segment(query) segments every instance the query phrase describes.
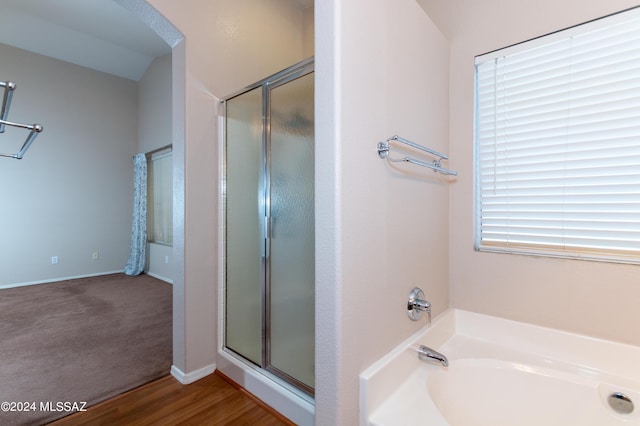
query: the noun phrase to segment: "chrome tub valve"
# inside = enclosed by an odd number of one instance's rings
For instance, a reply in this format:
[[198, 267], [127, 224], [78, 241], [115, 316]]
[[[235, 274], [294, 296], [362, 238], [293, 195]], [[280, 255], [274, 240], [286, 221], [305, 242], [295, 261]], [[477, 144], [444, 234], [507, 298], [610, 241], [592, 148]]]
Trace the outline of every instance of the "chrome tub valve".
[[410, 319], [414, 321], [421, 319], [424, 312], [428, 313], [428, 317], [429, 325], [431, 322], [431, 306], [430, 302], [424, 299], [425, 296], [423, 291], [420, 288], [416, 287], [410, 292], [407, 307], [407, 312]]

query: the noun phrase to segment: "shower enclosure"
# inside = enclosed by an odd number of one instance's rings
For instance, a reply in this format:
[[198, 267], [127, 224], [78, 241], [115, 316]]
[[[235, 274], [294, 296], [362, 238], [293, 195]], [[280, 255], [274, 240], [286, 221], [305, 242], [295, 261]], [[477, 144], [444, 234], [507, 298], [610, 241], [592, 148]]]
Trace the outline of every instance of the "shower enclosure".
[[309, 59], [257, 83], [225, 100], [225, 311], [224, 342], [225, 350], [233, 352], [263, 371], [267, 371], [312, 396], [314, 383], [314, 97], [313, 60]]

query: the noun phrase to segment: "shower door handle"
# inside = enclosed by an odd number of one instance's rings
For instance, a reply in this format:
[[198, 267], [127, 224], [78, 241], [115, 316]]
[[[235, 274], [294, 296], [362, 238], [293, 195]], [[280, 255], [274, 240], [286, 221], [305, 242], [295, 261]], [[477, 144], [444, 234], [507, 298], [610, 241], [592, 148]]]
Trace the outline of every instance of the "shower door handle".
[[273, 237], [273, 220], [271, 216], [264, 216], [264, 233], [263, 250], [262, 248], [263, 253], [262, 258], [263, 262], [270, 257], [270, 248], [271, 246], [270, 241]]
[[270, 239], [274, 238], [274, 226], [275, 220], [276, 219], [271, 216], [266, 216], [265, 219], [265, 238]]

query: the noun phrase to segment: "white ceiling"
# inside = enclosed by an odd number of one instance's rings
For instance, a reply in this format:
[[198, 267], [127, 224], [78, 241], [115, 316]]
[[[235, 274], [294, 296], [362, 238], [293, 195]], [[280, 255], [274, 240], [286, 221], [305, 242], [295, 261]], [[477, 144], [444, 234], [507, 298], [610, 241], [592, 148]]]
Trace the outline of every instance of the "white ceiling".
[[0, 0], [0, 42], [37, 53], [137, 81], [140, 79], [154, 58], [171, 52], [171, 48], [164, 41], [132, 14], [111, 0]]

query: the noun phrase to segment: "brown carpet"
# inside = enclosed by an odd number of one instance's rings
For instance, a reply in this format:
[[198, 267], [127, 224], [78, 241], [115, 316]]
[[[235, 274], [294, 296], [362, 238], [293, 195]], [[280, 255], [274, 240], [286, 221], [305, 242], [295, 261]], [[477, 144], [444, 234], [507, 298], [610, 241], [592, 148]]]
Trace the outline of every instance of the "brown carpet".
[[29, 411], [13, 412], [0, 411], [0, 425], [39, 425], [67, 415], [73, 406], [58, 403], [86, 402], [89, 406], [169, 373], [172, 361], [172, 285], [146, 275], [130, 277], [122, 273], [18, 288], [0, 290], [0, 402], [16, 402], [13, 408], [20, 409], [19, 403], [29, 403]]

